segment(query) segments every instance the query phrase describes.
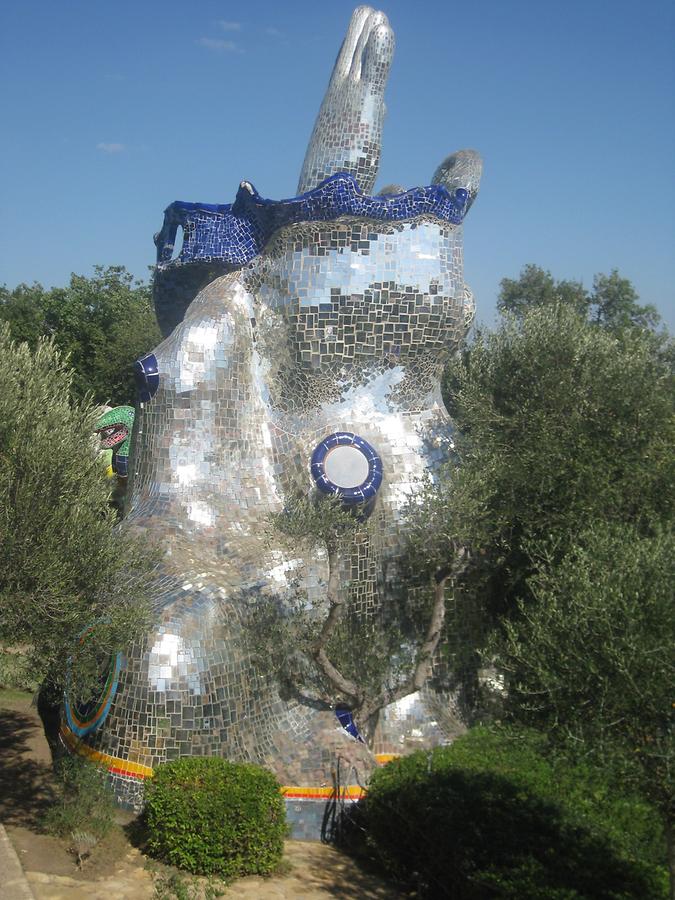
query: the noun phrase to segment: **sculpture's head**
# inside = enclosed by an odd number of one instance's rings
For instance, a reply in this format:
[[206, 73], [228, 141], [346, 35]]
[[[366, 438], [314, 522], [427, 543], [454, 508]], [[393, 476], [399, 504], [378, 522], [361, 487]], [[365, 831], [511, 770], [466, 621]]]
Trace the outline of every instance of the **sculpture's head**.
[[[354, 196], [355, 202], [321, 210], [319, 220], [284, 226], [273, 234], [262, 253], [245, 274], [245, 285], [257, 296], [256, 314], [276, 318], [278, 327], [285, 331], [293, 364], [309, 373], [383, 362], [397, 366], [430, 354], [443, 355], [464, 336], [465, 305], [460, 224], [469, 198], [462, 188], [451, 195], [443, 186], [432, 186], [385, 197]], [[333, 176], [354, 190], [355, 185], [348, 175]], [[325, 182], [314, 194], [334, 185]]]
[[[258, 301], [256, 313], [275, 320], [288, 342], [288, 361], [307, 376], [373, 362], [398, 365], [427, 356], [438, 368], [462, 338], [473, 317], [473, 299], [464, 283], [461, 224], [477, 194], [483, 166], [478, 153], [468, 149], [449, 155], [438, 167], [429, 186], [407, 190], [393, 185], [371, 196], [377, 174], [384, 114], [384, 91], [394, 51], [394, 35], [384, 14], [365, 6], [355, 9], [310, 140], [295, 198], [278, 201], [264, 200], [247, 181], [241, 184], [234, 204], [221, 205], [175, 202], [166, 209], [163, 229], [156, 237], [159, 263], [155, 294], [159, 317], [170, 326], [180, 319], [194, 291], [219, 274], [237, 269]], [[171, 260], [178, 227], [184, 229], [181, 255]]]

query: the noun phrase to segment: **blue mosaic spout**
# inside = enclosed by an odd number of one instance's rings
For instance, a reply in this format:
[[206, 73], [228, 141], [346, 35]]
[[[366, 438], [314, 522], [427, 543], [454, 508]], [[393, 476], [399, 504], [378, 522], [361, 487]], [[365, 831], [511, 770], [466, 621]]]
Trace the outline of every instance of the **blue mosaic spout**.
[[[281, 227], [302, 222], [331, 221], [343, 216], [361, 217], [377, 221], [400, 221], [428, 215], [455, 225], [461, 224], [470, 204], [467, 189], [457, 188], [452, 194], [444, 185], [436, 184], [390, 195], [370, 196], [362, 193], [354, 176], [344, 172], [339, 172], [325, 180], [315, 189], [294, 198], [276, 201], [263, 198], [250, 183], [242, 181], [234, 203], [218, 205], [175, 201], [165, 211], [163, 228], [155, 238], [158, 266], [218, 261], [237, 266], [245, 265], [260, 253], [271, 236]], [[177, 259], [171, 260], [178, 226], [183, 228], [183, 247]]]

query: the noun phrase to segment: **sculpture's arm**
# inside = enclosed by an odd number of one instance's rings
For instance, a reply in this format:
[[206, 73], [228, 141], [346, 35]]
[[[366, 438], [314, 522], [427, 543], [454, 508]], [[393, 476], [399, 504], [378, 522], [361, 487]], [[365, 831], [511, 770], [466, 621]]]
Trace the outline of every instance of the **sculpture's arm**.
[[253, 369], [252, 298], [243, 288], [238, 272], [217, 279], [200, 292], [187, 311], [184, 319], [154, 351], [153, 358], [160, 375], [155, 393], [144, 402], [139, 414], [134, 451], [143, 462], [142, 471], [136, 472], [130, 513], [151, 494], [160, 493], [169, 503], [218, 505], [227, 496], [226, 483], [234, 478], [241, 465], [242, 440], [257, 444], [258, 438], [253, 433], [259, 418], [257, 385]]

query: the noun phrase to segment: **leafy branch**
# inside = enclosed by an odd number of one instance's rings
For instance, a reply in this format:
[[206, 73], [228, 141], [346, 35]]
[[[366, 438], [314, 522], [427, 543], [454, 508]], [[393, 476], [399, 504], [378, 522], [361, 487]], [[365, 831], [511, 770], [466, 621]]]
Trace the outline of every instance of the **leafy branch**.
[[433, 604], [425, 636], [417, 653], [411, 673], [407, 678], [374, 691], [346, 675], [331, 658], [329, 647], [348, 608], [347, 587], [341, 583], [340, 572], [341, 555], [353, 541], [358, 530], [365, 526], [358, 513], [346, 510], [338, 498], [303, 498], [292, 499], [283, 512], [272, 517], [272, 524], [276, 535], [281, 534], [296, 550], [299, 546], [312, 551], [323, 546], [327, 555], [328, 576], [326, 590], [328, 610], [316, 637], [309, 642], [308, 654], [325, 681], [333, 690], [330, 696], [322, 697], [327, 704], [334, 705], [336, 693], [347, 701], [366, 733], [371, 732], [380, 709], [421, 689], [431, 675], [432, 663], [443, 632], [446, 604], [446, 590], [466, 567], [468, 556], [462, 547], [456, 551], [450, 564], [433, 575]]

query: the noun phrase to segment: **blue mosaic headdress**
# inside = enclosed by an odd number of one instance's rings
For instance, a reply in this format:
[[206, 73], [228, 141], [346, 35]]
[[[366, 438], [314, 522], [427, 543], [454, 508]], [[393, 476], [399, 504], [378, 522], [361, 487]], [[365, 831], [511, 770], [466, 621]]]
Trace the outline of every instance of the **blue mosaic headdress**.
[[468, 190], [459, 187], [451, 194], [445, 186], [439, 184], [411, 189], [401, 193], [377, 196], [364, 196], [352, 174], [341, 172], [326, 179], [315, 189], [292, 199], [276, 201], [262, 198], [249, 182], [241, 182], [234, 204], [215, 205], [175, 201], [165, 211], [163, 228], [155, 237], [158, 267], [162, 268], [170, 264], [178, 226], [183, 226], [183, 249], [174, 264], [220, 261], [235, 266], [244, 265], [260, 253], [273, 233], [283, 226], [310, 221], [332, 221], [342, 216], [361, 217], [383, 222], [407, 220], [423, 215], [429, 215], [455, 225], [461, 224], [470, 204]]

